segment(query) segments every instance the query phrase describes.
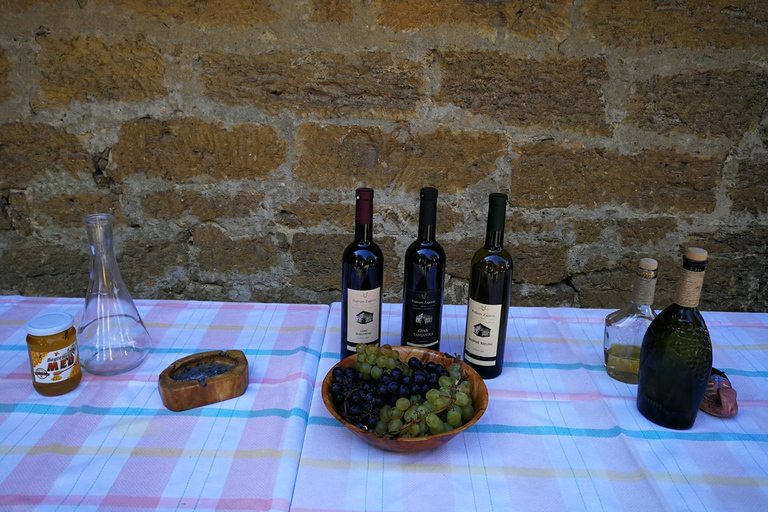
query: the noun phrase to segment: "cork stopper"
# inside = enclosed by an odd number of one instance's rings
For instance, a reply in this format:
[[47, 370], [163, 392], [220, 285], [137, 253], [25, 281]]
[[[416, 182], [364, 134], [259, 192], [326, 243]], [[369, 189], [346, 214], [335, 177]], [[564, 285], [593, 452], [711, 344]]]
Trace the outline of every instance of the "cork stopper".
[[690, 247], [686, 250], [685, 257], [690, 260], [700, 262], [706, 262], [708, 254], [706, 250], [700, 248], [694, 247]]
[[646, 305], [651, 305], [654, 299], [657, 274], [658, 262], [654, 259], [648, 257], [639, 259], [638, 268], [636, 272], [635, 282], [633, 287], [634, 295], [633, 301], [637, 304]]

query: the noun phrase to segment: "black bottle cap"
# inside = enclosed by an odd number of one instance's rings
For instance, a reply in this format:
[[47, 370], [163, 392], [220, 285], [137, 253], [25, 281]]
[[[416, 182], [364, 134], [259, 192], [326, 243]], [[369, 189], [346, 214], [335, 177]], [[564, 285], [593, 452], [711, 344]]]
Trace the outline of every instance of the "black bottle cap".
[[494, 232], [503, 232], [504, 230], [505, 219], [507, 200], [508, 198], [506, 194], [500, 193], [492, 193], [489, 197], [488, 230]]

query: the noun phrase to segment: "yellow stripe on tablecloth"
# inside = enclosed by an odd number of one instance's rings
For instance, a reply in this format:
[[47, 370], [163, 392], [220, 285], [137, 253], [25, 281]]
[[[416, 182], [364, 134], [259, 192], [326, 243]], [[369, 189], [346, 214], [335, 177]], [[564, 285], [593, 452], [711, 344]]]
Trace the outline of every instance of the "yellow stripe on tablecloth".
[[193, 458], [214, 459], [239, 459], [244, 460], [289, 458], [293, 460], [299, 460], [300, 456], [299, 452], [295, 450], [257, 449], [251, 450], [197, 449], [143, 447], [80, 446], [70, 446], [54, 443], [38, 446], [0, 445], [0, 455], [40, 455], [47, 454], [67, 456], [133, 456], [157, 458], [184, 459]]
[[303, 457], [300, 465], [314, 468], [341, 471], [383, 471], [385, 466], [388, 472], [401, 473], [440, 474], [470, 474], [483, 477], [488, 476], [498, 476], [524, 478], [567, 479], [577, 478], [588, 479], [597, 479], [615, 482], [638, 482], [649, 480], [663, 484], [708, 485], [720, 485], [734, 487], [768, 487], [768, 478], [737, 477], [709, 474], [672, 475], [664, 472], [650, 472], [643, 469], [627, 472], [597, 469], [535, 468], [508, 466], [459, 466], [447, 464], [429, 464], [364, 461], [332, 460]]

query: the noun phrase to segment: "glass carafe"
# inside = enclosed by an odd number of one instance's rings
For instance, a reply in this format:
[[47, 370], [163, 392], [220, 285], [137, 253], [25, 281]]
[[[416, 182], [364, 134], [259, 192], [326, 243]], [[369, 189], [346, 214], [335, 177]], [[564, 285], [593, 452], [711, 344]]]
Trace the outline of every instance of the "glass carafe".
[[108, 214], [91, 214], [84, 219], [91, 251], [90, 279], [85, 299], [85, 303], [77, 333], [82, 367], [88, 372], [99, 375], [112, 375], [122, 373], [135, 368], [144, 360], [151, 348], [151, 338], [123, 281], [117, 263], [113, 246], [113, 216]]

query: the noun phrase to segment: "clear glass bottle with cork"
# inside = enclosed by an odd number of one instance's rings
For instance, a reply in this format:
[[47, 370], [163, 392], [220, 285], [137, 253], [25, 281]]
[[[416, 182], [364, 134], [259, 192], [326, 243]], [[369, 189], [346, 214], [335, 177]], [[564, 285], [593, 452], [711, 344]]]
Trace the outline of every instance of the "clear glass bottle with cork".
[[658, 267], [657, 260], [650, 258], [641, 258], [636, 271], [632, 297], [622, 308], [607, 315], [605, 320], [604, 339], [604, 355], [606, 371], [613, 378], [622, 382], [633, 384], [638, 383], [638, 374], [640, 355], [640, 350], [646, 330], [656, 316], [652, 306], [654, 298]]

